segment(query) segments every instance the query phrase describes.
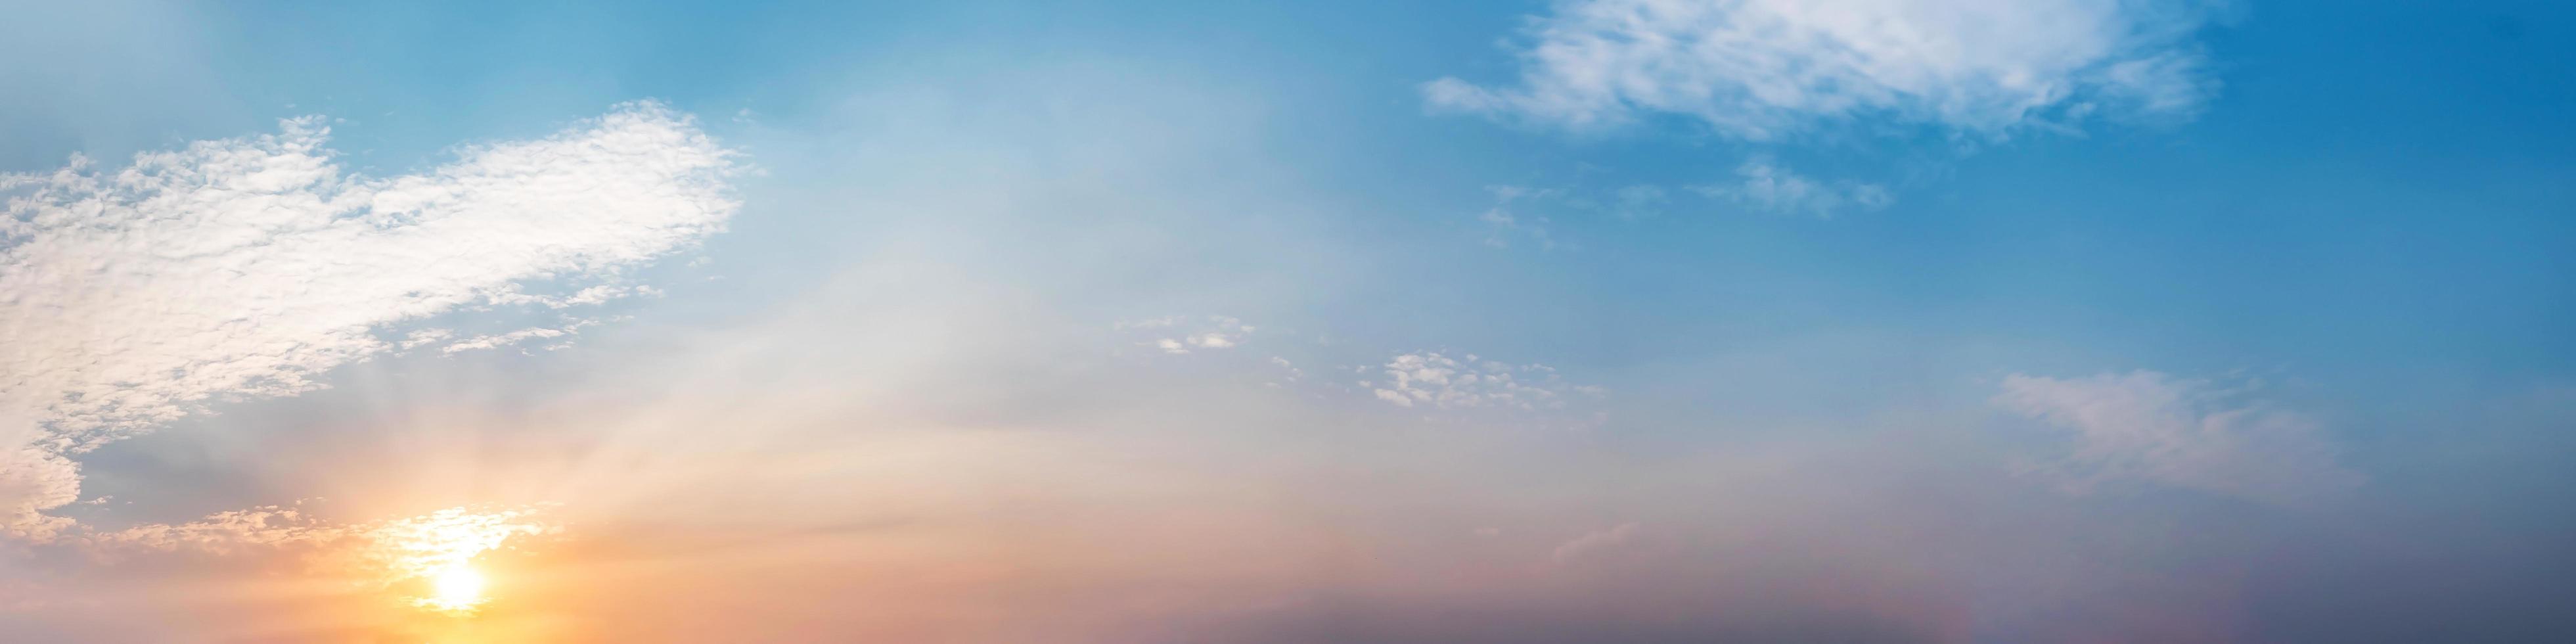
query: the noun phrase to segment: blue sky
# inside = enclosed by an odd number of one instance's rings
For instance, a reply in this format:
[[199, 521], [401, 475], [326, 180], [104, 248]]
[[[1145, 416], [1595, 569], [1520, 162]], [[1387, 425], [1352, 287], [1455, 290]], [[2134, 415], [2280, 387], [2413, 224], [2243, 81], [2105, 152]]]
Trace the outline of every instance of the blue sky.
[[[883, 638], [916, 641], [1551, 641], [2527, 641], [2575, 628], [2545, 600], [2576, 566], [2566, 469], [2576, 456], [2576, 183], [2563, 107], [2576, 97], [2575, 10], [2548, 3], [2019, 0], [1847, 2], [1576, 0], [1551, 3], [805, 3], [20, 6], [0, 33], [0, 193], [15, 199], [0, 231], [0, 323], [11, 325], [0, 433], [17, 451], [1, 470], [0, 626], [72, 641], [385, 637], [471, 641]], [[394, 601], [422, 575], [335, 562], [466, 507], [532, 555], [464, 554], [496, 581], [482, 614], [421, 616]], [[374, 590], [306, 594], [243, 581], [374, 576]], [[732, 595], [764, 604], [682, 628], [670, 615]]]

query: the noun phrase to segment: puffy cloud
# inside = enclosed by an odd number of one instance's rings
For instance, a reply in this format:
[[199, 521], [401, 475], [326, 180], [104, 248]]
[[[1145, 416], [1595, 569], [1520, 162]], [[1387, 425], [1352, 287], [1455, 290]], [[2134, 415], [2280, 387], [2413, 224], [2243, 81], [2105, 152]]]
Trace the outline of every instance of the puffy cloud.
[[67, 505], [78, 500], [80, 477], [77, 464], [60, 454], [27, 443], [40, 433], [22, 427], [19, 431], [0, 431], [0, 439], [6, 439], [15, 447], [0, 453], [0, 537], [40, 541], [52, 538], [72, 525], [71, 519], [46, 515], [41, 510]]
[[1714, 199], [1727, 200], [1742, 206], [1778, 213], [1809, 214], [1825, 218], [1848, 209], [1873, 210], [1885, 207], [1893, 202], [1893, 196], [1881, 185], [1848, 181], [1827, 182], [1811, 179], [1762, 157], [1746, 161], [1736, 169], [1737, 179], [1733, 182], [1693, 186], [1693, 190]]
[[2288, 503], [2357, 486], [2362, 478], [2338, 463], [2335, 448], [2320, 435], [2320, 423], [2307, 415], [2241, 400], [2241, 393], [2221, 389], [2204, 380], [2177, 379], [2151, 370], [2063, 379], [2015, 374], [2006, 378], [1994, 404], [2075, 434], [2074, 451], [2063, 464], [2074, 488], [2081, 490], [2102, 482], [2143, 482], [2161, 484], [2274, 503]]
[[1682, 114], [1742, 140], [1772, 140], [1821, 124], [1867, 117], [1990, 135], [2050, 119], [2072, 120], [2103, 112], [2170, 118], [2194, 115], [2215, 91], [2205, 55], [2192, 38], [2216, 13], [2213, 0], [1572, 0], [1531, 22], [1517, 86], [1494, 88], [1445, 77], [1424, 86], [1426, 101], [1435, 109], [1487, 114], [1579, 129], [1618, 125], [1646, 114]]
[[[448, 338], [443, 331], [419, 331], [393, 342], [378, 336], [401, 324], [478, 306], [532, 303], [571, 306], [638, 292], [631, 287], [594, 288], [619, 281], [619, 271], [672, 252], [720, 230], [738, 205], [728, 194], [736, 156], [697, 129], [691, 118], [653, 103], [634, 103], [542, 139], [467, 147], [457, 161], [419, 173], [385, 179], [344, 173], [326, 146], [328, 130], [318, 117], [287, 120], [278, 134], [194, 143], [181, 149], [141, 154], [126, 168], [104, 171], [83, 158], [47, 174], [0, 175], [8, 215], [0, 218], [0, 346], [0, 418], [18, 418], [17, 429], [0, 428], [7, 450], [0, 472], [0, 508], [15, 533], [42, 538], [61, 525], [40, 512], [76, 498], [77, 472], [66, 457], [199, 410], [210, 399], [290, 395], [322, 386], [314, 377], [339, 365]], [[529, 295], [522, 290], [534, 282], [564, 288], [569, 295]]]

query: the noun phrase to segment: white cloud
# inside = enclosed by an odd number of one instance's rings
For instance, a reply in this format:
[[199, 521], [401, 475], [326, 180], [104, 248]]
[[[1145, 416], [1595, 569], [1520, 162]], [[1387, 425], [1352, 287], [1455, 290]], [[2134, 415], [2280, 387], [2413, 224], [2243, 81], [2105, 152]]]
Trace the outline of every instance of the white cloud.
[[1290, 361], [1283, 357], [1273, 356], [1269, 361], [1274, 365], [1285, 371], [1287, 375], [1286, 379], [1292, 383], [1302, 379], [1304, 372]]
[[1113, 324], [1113, 329], [1148, 328], [1164, 328], [1178, 324], [1181, 318], [1177, 316], [1164, 316], [1164, 317], [1127, 321], [1121, 321]]
[[1597, 387], [1574, 386], [1564, 382], [1552, 368], [1539, 364], [1516, 365], [1482, 359], [1471, 353], [1455, 359], [1439, 352], [1418, 352], [1397, 355], [1384, 365], [1385, 382], [1364, 381], [1359, 384], [1370, 389], [1376, 398], [1404, 407], [1424, 406], [1440, 409], [1492, 408], [1531, 411], [1566, 410], [1571, 399], [1600, 397], [1605, 391]]
[[1237, 318], [1213, 314], [1204, 318], [1186, 318], [1175, 316], [1118, 322], [1113, 327], [1120, 330], [1135, 329], [1182, 330], [1179, 336], [1157, 338], [1139, 343], [1145, 346], [1151, 346], [1169, 354], [1188, 354], [1194, 349], [1225, 349], [1237, 347], [1250, 335], [1257, 331], [1258, 327], [1247, 324]]
[[489, 349], [512, 345], [531, 339], [560, 337], [568, 333], [563, 330], [547, 328], [529, 328], [502, 334], [481, 336], [445, 346], [441, 348], [441, 353], [454, 353], [471, 350]]
[[561, 532], [561, 527], [543, 518], [553, 503], [514, 507], [454, 507], [420, 515], [362, 523], [335, 523], [319, 519], [298, 507], [272, 506], [221, 512], [188, 523], [140, 525], [117, 531], [85, 534], [76, 543], [91, 556], [108, 562], [142, 552], [230, 555], [262, 551], [297, 553], [306, 564], [327, 572], [350, 573], [393, 587], [468, 563], [509, 543]]
[[4, 410], [0, 410], [0, 440], [6, 441], [0, 452], [0, 536], [34, 540], [49, 539], [73, 525], [70, 519], [41, 514], [42, 510], [67, 505], [78, 501], [80, 477], [77, 464], [61, 454], [33, 443], [45, 435], [43, 428], [32, 421], [14, 418]]
[[1874, 210], [1886, 207], [1894, 201], [1892, 195], [1881, 185], [1848, 181], [1825, 182], [1808, 178], [1765, 158], [1753, 158], [1741, 164], [1736, 171], [1737, 179], [1731, 182], [1696, 186], [1691, 189], [1714, 199], [1722, 199], [1747, 207], [1777, 213], [1808, 214], [1820, 217], [1829, 217], [1847, 209]]
[[1375, 389], [1372, 394], [1377, 398], [1402, 407], [1414, 407], [1414, 400], [1403, 393], [1394, 390], [1382, 389]]
[[596, 324], [596, 320], [581, 320], [560, 328], [533, 327], [499, 334], [482, 335], [439, 347], [442, 353], [451, 354], [465, 351], [491, 349], [509, 346], [536, 339], [549, 339], [563, 337], [576, 333], [583, 327]]
[[1755, 141], [1776, 139], [1823, 124], [1866, 118], [1990, 135], [2054, 118], [2070, 120], [2103, 113], [2169, 118], [2188, 117], [2201, 108], [2218, 85], [2194, 36], [2214, 15], [2218, 0], [1569, 0], [1533, 21], [1520, 51], [1521, 75], [1517, 85], [1495, 89], [1445, 77], [1423, 87], [1427, 103], [1436, 109], [1488, 114], [1578, 129], [1614, 126], [1654, 113], [1696, 118], [1724, 134]]
[[443, 341], [453, 337], [455, 333], [452, 329], [440, 328], [423, 328], [411, 331], [396, 346], [398, 350], [406, 350]]
[[[40, 513], [76, 497], [77, 470], [64, 458], [196, 411], [212, 398], [290, 395], [322, 386], [313, 377], [337, 366], [447, 337], [436, 331], [415, 332], [396, 343], [377, 337], [395, 325], [487, 304], [588, 303], [633, 291], [582, 290], [617, 280], [618, 271], [681, 249], [720, 229], [738, 206], [728, 195], [734, 155], [697, 130], [690, 118], [653, 103], [638, 102], [543, 139], [464, 148], [459, 160], [421, 173], [388, 178], [344, 174], [325, 145], [328, 131], [318, 117], [285, 121], [279, 134], [195, 143], [178, 150], [137, 155], [131, 167], [105, 172], [83, 158], [47, 175], [0, 175], [0, 189], [9, 195], [0, 239], [0, 326], [12, 334], [0, 347], [0, 418], [21, 418], [19, 430], [0, 432], [12, 454], [0, 465], [0, 521], [41, 538], [61, 523]], [[538, 281], [574, 291], [566, 296], [527, 296], [521, 289]]]
[[1483, 242], [1488, 246], [1499, 249], [1509, 248], [1512, 238], [1526, 236], [1544, 249], [1552, 249], [1554, 244], [1546, 228], [1547, 220], [1542, 217], [1524, 224], [1517, 216], [1498, 205], [1478, 215], [1478, 221], [1487, 225], [1487, 234]]
[[2359, 485], [2360, 476], [2338, 464], [2334, 448], [2320, 435], [2321, 425], [2310, 416], [2241, 400], [2242, 393], [2217, 389], [2209, 381], [2173, 378], [2150, 370], [2124, 374], [2102, 374], [2085, 378], [2062, 379], [2015, 374], [2006, 378], [1995, 405], [2074, 433], [2074, 448], [2064, 464], [2070, 482], [2078, 491], [2103, 482], [2149, 482], [2275, 503], [2287, 503]]
[[1626, 523], [1611, 528], [1590, 532], [1563, 543], [1552, 551], [1551, 559], [1560, 564], [1570, 562], [1594, 553], [1619, 547], [1631, 541], [1642, 528], [1636, 523]]
[[490, 303], [506, 305], [532, 304], [554, 309], [564, 309], [579, 306], [597, 305], [631, 297], [659, 297], [662, 292], [658, 289], [645, 285], [627, 286], [603, 284], [582, 289], [571, 294], [560, 296], [520, 293], [515, 288], [488, 296]]
[[1487, 228], [1483, 244], [1498, 249], [1508, 249], [1515, 239], [1526, 239], [1543, 250], [1552, 250], [1558, 245], [1549, 229], [1550, 220], [1543, 216], [1524, 217], [1513, 212], [1514, 202], [1535, 197], [1554, 196], [1555, 190], [1532, 190], [1516, 186], [1490, 186], [1486, 189], [1494, 195], [1496, 203], [1476, 218]]

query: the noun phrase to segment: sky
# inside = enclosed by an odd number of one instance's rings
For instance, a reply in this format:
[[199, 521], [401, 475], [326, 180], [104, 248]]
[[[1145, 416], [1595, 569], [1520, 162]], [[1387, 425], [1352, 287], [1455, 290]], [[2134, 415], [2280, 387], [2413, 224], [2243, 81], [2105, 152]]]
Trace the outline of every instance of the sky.
[[2258, 0], [1595, 0], [1369, 3], [200, 3], [121, 1], [0, 6], [0, 530], [0, 640], [59, 642], [2535, 642], [2576, 628], [2576, 232], [2575, 13], [2559, 3]]

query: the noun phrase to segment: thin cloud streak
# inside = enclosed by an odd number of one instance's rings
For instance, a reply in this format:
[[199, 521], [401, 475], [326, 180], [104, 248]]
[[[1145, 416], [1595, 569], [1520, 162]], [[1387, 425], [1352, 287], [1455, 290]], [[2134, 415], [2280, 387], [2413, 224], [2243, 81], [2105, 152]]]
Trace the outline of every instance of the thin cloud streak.
[[2188, 119], [2215, 93], [2217, 83], [2194, 36], [2212, 18], [2214, 3], [2191, 0], [2135, 2], [2116, 0], [1900, 0], [1582, 0], [1557, 3], [1549, 14], [1531, 20], [1526, 41], [1517, 50], [1522, 72], [1518, 82], [1495, 88], [1448, 76], [1423, 85], [1423, 97], [1431, 108], [1582, 131], [1616, 127], [1656, 115], [1685, 116], [1727, 136], [1752, 141], [1781, 140], [1809, 130], [1867, 119], [1986, 136], [2003, 136], [2028, 126], [2056, 127], [2098, 115]]

